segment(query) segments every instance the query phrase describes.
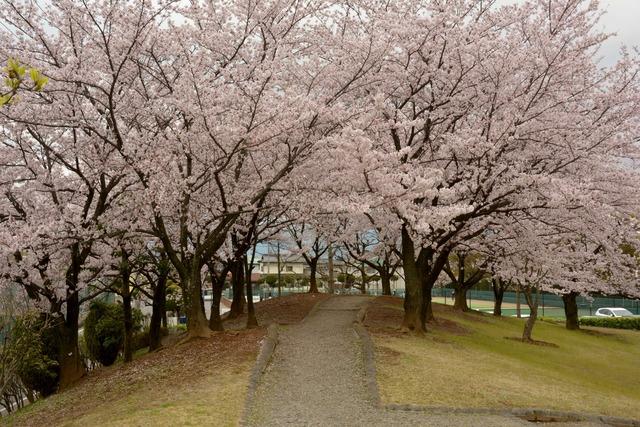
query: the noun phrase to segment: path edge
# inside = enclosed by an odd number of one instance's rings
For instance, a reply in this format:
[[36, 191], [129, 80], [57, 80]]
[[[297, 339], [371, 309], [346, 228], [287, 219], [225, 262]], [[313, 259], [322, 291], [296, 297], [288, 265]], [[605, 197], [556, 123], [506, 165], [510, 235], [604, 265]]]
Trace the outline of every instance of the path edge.
[[382, 402], [380, 396], [377, 380], [377, 374], [375, 360], [375, 348], [370, 335], [364, 325], [364, 320], [366, 316], [367, 307], [369, 306], [368, 302], [365, 306], [361, 307], [357, 314], [353, 327], [360, 340], [363, 354], [365, 369], [365, 374], [368, 391], [373, 402], [376, 407], [382, 407]]
[[263, 340], [255, 363], [250, 376], [242, 416], [239, 424], [242, 426], [247, 425], [248, 420], [257, 390], [258, 384], [269, 363], [278, 343], [279, 327], [278, 323], [270, 323], [267, 328], [267, 332]]
[[[248, 425], [248, 421], [255, 398], [259, 382], [267, 367], [274, 353], [279, 341], [279, 325], [276, 321], [268, 325], [266, 335], [261, 344], [260, 350], [250, 376], [248, 387], [243, 410], [239, 425], [242, 426]], [[317, 302], [312, 308], [298, 324], [302, 324], [319, 309], [317, 308], [331, 298], [328, 298]]]
[[631, 419], [609, 416], [590, 414], [586, 414], [575, 412], [533, 408], [519, 408], [505, 409], [483, 408], [462, 408], [450, 407], [428, 406], [409, 404], [401, 404], [393, 403], [382, 405], [382, 408], [387, 410], [427, 412], [433, 414], [449, 414], [490, 415], [513, 416], [531, 422], [595, 422], [617, 427], [640, 427], [640, 420]]

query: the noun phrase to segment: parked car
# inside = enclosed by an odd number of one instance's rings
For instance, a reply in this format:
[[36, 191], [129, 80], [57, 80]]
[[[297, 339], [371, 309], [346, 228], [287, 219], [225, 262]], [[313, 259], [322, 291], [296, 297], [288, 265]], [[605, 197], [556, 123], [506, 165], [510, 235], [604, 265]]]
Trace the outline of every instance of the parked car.
[[602, 317], [635, 317], [633, 313], [626, 309], [622, 308], [610, 307], [612, 308], [600, 308], [595, 312], [595, 316]]

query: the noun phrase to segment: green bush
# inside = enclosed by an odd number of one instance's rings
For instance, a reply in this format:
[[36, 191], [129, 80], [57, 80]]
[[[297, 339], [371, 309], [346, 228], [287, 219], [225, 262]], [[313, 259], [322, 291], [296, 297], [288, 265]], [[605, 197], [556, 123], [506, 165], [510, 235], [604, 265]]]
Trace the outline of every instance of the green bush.
[[95, 300], [91, 305], [87, 316], [84, 322], [84, 339], [89, 358], [100, 363], [105, 366], [112, 365], [115, 361], [122, 346], [124, 339], [123, 314], [122, 306], [117, 304], [109, 304]]
[[[124, 314], [122, 304], [109, 304], [99, 301], [94, 301], [91, 305], [87, 316], [84, 322], [84, 339], [89, 358], [100, 363], [105, 366], [110, 366], [115, 362], [124, 342]], [[133, 350], [136, 351], [136, 336], [141, 329], [142, 313], [137, 309], [133, 310], [134, 333]], [[139, 337], [138, 341], [143, 342], [145, 338]], [[147, 336], [147, 346], [148, 344], [148, 334]]]
[[132, 349], [134, 352], [149, 346], [149, 329], [145, 329], [134, 333], [133, 338]]
[[272, 274], [268, 274], [263, 276], [263, 282], [267, 284], [272, 288], [277, 286], [277, 283], [278, 279], [277, 275]]
[[9, 353], [16, 366], [16, 373], [26, 388], [37, 392], [44, 397], [52, 394], [56, 391], [59, 379], [59, 368], [57, 360], [58, 344], [56, 329], [57, 322], [61, 320], [44, 313], [33, 312], [18, 318], [13, 326], [9, 343]]
[[640, 330], [640, 317], [621, 317], [617, 318], [613, 317], [581, 317], [580, 320], [580, 326], [592, 326], [610, 328], [623, 329]]

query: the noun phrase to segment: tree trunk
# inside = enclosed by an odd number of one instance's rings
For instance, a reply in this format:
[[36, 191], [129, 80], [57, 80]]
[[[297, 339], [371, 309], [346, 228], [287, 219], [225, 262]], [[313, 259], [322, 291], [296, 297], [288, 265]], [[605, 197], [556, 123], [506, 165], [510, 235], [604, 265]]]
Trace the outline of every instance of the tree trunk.
[[431, 289], [429, 289], [427, 293], [423, 289], [423, 302], [424, 322], [430, 322], [435, 320], [435, 315], [434, 317], [432, 302]]
[[361, 292], [363, 295], [367, 293], [366, 284], [367, 286], [367, 279], [365, 267], [363, 262], [361, 262], [360, 268], [359, 268], [361, 276]]
[[223, 323], [221, 318], [220, 309], [221, 298], [227, 271], [226, 268], [220, 278], [217, 276], [215, 271], [213, 265], [209, 265], [209, 271], [212, 284], [212, 302], [209, 321], [209, 326], [212, 331], [224, 331]]
[[492, 279], [492, 288], [494, 296], [494, 306], [493, 315], [499, 317], [502, 315], [501, 309], [505, 290], [505, 287], [501, 279]]
[[328, 288], [329, 294], [333, 294], [334, 292], [335, 281], [334, 276], [334, 267], [333, 258], [334, 256], [333, 251], [333, 247], [331, 243], [329, 243], [328, 248]]
[[467, 300], [467, 296], [468, 288], [463, 285], [457, 284], [455, 288], [454, 299], [454, 303], [453, 307], [455, 311], [456, 310], [465, 312], [469, 311]]
[[201, 276], [201, 266], [199, 262], [195, 260], [191, 264], [190, 277], [182, 278], [183, 282], [185, 301], [186, 306], [185, 309], [187, 317], [187, 339], [202, 337], [210, 337], [211, 331], [208, 326], [208, 322], [203, 307], [202, 299]]
[[527, 286], [523, 289], [523, 293], [528, 306], [529, 306], [530, 312], [529, 318], [526, 321], [522, 337], [522, 341], [532, 341], [532, 332], [538, 313], [538, 307], [540, 291], [539, 289], [536, 289], [536, 293], [534, 298], [531, 287]]
[[565, 327], [569, 330], [576, 330], [580, 329], [579, 323], [578, 310], [576, 298], [578, 294], [575, 292], [571, 292], [562, 296], [563, 301], [566, 320]]
[[253, 300], [253, 287], [251, 277], [251, 272], [250, 267], [245, 257], [243, 263], [246, 267], [245, 272], [246, 290], [247, 300], [247, 319], [246, 328], [249, 329], [254, 328], [258, 326], [258, 322], [255, 314], [255, 310]]
[[123, 284], [123, 293], [122, 297], [123, 301], [124, 327], [123, 359], [125, 363], [131, 362], [133, 359], [133, 321], [131, 300], [131, 296], [128, 284]]
[[309, 293], [319, 293], [318, 287], [317, 284], [317, 261], [312, 261], [314, 262], [309, 263], [310, 271], [310, 284]]
[[385, 295], [391, 295], [391, 276], [387, 274], [383, 273], [380, 274], [380, 275], [382, 287], [382, 294]]
[[520, 288], [520, 284], [518, 284], [516, 288], [516, 314], [517, 318], [521, 318], [521, 308], [520, 293], [521, 289]]
[[162, 271], [158, 271], [158, 279], [152, 297], [152, 313], [149, 328], [149, 351], [153, 351], [158, 349], [161, 347], [162, 333], [162, 323], [166, 316], [166, 285], [167, 277]]
[[419, 274], [422, 279], [422, 297], [424, 301], [424, 305], [425, 321], [434, 321], [432, 305], [432, 291], [437, 279], [444, 267], [449, 256], [450, 250], [443, 249], [434, 260], [433, 253], [425, 253], [426, 249], [423, 248], [419, 256], [419, 266], [418, 270]]
[[401, 328], [404, 330], [414, 331], [418, 333], [426, 332], [424, 312], [423, 313], [424, 304], [422, 292], [422, 282], [416, 261], [414, 244], [405, 226], [402, 227], [402, 259], [405, 276], [404, 316]]
[[244, 311], [245, 296], [244, 291], [244, 268], [242, 260], [234, 260], [232, 266], [232, 285], [233, 297], [230, 310], [228, 317], [230, 319], [236, 318], [242, 315]]
[[79, 303], [79, 298], [76, 292], [68, 297], [66, 304], [66, 315], [64, 321], [61, 321], [59, 327], [60, 331], [59, 334], [60, 342], [58, 356], [58, 360], [60, 373], [59, 386], [59, 390], [64, 390], [84, 376], [85, 370], [79, 351], [78, 344], [78, 327], [80, 306]]

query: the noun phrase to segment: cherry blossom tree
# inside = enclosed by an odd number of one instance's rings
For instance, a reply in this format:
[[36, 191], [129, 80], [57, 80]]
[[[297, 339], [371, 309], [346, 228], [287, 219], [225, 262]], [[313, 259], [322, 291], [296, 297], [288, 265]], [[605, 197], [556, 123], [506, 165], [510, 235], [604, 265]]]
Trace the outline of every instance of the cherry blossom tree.
[[150, 62], [147, 52], [155, 42], [160, 22], [168, 11], [165, 4], [78, 4], [71, 1], [56, 2], [44, 8], [35, 2], [3, 2], [0, 11], [3, 29], [0, 33], [0, 58], [11, 58], [40, 70], [50, 81], [41, 91], [23, 91], [21, 101], [4, 107], [0, 116], [2, 135], [2, 175], [3, 261], [8, 260], [6, 277], [25, 286], [32, 297], [46, 301], [48, 311], [60, 315], [60, 386], [65, 387], [84, 373], [77, 347], [78, 323], [81, 303], [92, 297], [86, 286], [109, 261], [110, 255], [94, 252], [94, 242], [103, 234], [102, 219], [121, 195], [133, 189], [138, 183], [130, 174], [127, 153], [134, 151], [142, 139], [155, 137], [145, 129], [142, 118], [149, 99], [143, 96], [145, 78], [155, 78], [144, 65]]
[[598, 12], [595, 4], [580, 0], [527, 3], [505, 7], [471, 1], [439, 3], [404, 2], [391, 5], [380, 14], [371, 9], [368, 17], [380, 32], [392, 38], [379, 73], [379, 82], [370, 98], [376, 110], [341, 135], [350, 144], [335, 144], [334, 167], [348, 172], [342, 182], [352, 182], [344, 199], [366, 211], [382, 207], [397, 218], [396, 225], [401, 231], [401, 250], [406, 283], [404, 328], [423, 332], [430, 310], [431, 289], [454, 247], [477, 238], [502, 216], [514, 212], [536, 212], [532, 209], [548, 205], [556, 188], [567, 188], [594, 175], [622, 174], [621, 157], [637, 158], [633, 137], [637, 121], [637, 57], [628, 54], [612, 68], [599, 68], [596, 64], [597, 47], [607, 38], [596, 31]]

